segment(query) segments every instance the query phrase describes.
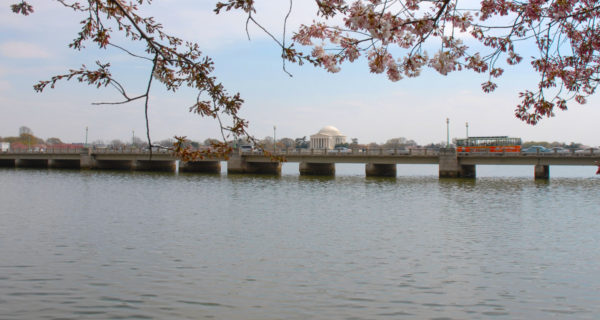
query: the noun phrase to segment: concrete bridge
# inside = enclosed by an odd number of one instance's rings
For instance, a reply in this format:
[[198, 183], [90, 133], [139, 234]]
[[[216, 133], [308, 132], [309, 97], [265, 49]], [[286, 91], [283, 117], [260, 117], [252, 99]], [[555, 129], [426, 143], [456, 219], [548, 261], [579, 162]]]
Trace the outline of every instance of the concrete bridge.
[[[117, 149], [113, 150], [80, 148], [81, 149], [49, 149], [41, 151], [17, 150], [10, 150], [6, 152], [0, 152], [0, 167], [17, 167], [50, 168], [93, 169], [155, 171], [166, 171], [171, 172], [176, 170], [178, 159], [169, 152], [165, 151], [153, 151], [151, 157], [149, 152], [139, 149]], [[226, 158], [222, 158], [203, 161], [180, 163], [179, 171], [220, 172], [221, 168], [220, 163]]]
[[[390, 149], [353, 150], [349, 152], [336, 152], [332, 150], [289, 149], [275, 152], [272, 156], [283, 157], [288, 162], [298, 162], [300, 175], [335, 175], [335, 163], [365, 163], [365, 176], [395, 177], [397, 164], [438, 164], [440, 178], [476, 178], [476, 165], [532, 165], [535, 179], [549, 179], [550, 165], [595, 166], [600, 162], [600, 154], [586, 153], [539, 153], [535, 154], [513, 153], [458, 153], [452, 148], [438, 150], [430, 149], [396, 150]], [[0, 167], [20, 167], [142, 170], [151, 171], [176, 171], [178, 159], [168, 152], [153, 152], [151, 160], [147, 151], [135, 150], [96, 150], [83, 148], [74, 150], [47, 150], [36, 152], [21, 150], [11, 150], [7, 152], [0, 152]], [[190, 172], [221, 173], [221, 161], [227, 161], [227, 173], [270, 174], [281, 174], [281, 162], [258, 151], [233, 153], [227, 158], [213, 158], [190, 162], [179, 162], [179, 172]]]

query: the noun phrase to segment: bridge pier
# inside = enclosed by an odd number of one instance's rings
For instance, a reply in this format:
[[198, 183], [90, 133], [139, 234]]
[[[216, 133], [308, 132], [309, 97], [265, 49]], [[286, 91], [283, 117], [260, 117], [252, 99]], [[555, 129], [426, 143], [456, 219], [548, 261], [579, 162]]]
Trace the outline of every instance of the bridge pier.
[[335, 176], [335, 163], [318, 163], [300, 162], [299, 169], [300, 175], [309, 175], [330, 176]]
[[476, 178], [476, 170], [475, 165], [464, 165], [460, 164], [459, 160], [456, 153], [455, 149], [451, 148], [447, 148], [439, 150], [439, 178]]
[[170, 160], [166, 161], [146, 160], [138, 160], [133, 163], [134, 167], [132, 168], [139, 171], [153, 171], [170, 172], [174, 172], [176, 167], [176, 162]]
[[386, 164], [370, 163], [365, 164], [365, 173], [367, 177], [396, 177], [397, 173], [397, 169], [396, 164]]
[[87, 154], [81, 154], [79, 166], [82, 169], [91, 169], [96, 167], [96, 162], [91, 155]]
[[281, 162], [252, 162], [246, 161], [246, 157], [239, 155], [234, 155], [229, 158], [227, 165], [227, 172], [236, 174], [237, 173], [244, 173], [267, 174], [273, 174], [277, 175], [281, 174]]
[[182, 172], [187, 172], [208, 173], [221, 173], [221, 165], [220, 161], [188, 161], [186, 162], [180, 162], [179, 171]]
[[534, 172], [534, 176], [535, 180], [548, 180], [549, 178], [549, 165], [535, 165]]

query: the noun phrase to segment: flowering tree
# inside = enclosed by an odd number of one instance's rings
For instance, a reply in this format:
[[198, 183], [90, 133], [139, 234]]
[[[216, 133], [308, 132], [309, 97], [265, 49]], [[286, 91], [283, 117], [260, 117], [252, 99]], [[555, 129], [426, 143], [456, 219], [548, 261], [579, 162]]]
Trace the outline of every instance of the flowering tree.
[[[481, 88], [490, 93], [498, 86], [492, 81], [503, 74], [505, 68], [522, 62], [524, 49], [516, 50], [520, 42], [537, 48], [529, 63], [540, 76], [537, 88], [520, 92], [521, 101], [515, 110], [516, 117], [530, 124], [535, 124], [543, 118], [553, 116], [556, 109], [565, 110], [570, 99], [583, 104], [588, 96], [594, 94], [600, 80], [599, 60], [600, 36], [597, 19], [600, 7], [595, 0], [534, 0], [523, 2], [507, 0], [483, 0], [479, 3], [469, 2], [459, 5], [458, 0], [316, 0], [317, 10], [313, 24], [301, 26], [288, 41], [285, 29], [281, 40], [274, 36], [254, 18], [256, 0], [226, 0], [216, 4], [215, 12], [241, 10], [247, 14], [247, 22], [257, 24], [281, 47], [285, 70], [285, 61], [301, 64], [306, 62], [333, 72], [338, 72], [344, 62], [352, 62], [363, 56], [367, 58], [371, 73], [386, 73], [391, 81], [419, 76], [424, 68], [431, 68], [444, 75], [454, 71], [470, 70], [487, 76]], [[218, 120], [223, 134], [223, 141], [204, 154], [192, 152], [184, 147], [184, 137], [177, 137], [174, 151], [186, 160], [213, 153], [222, 154], [229, 150], [225, 140], [240, 137], [252, 138], [246, 131], [248, 123], [237, 115], [243, 101], [238, 94], [230, 95], [211, 73], [215, 67], [210, 58], [202, 54], [198, 45], [167, 34], [159, 22], [139, 14], [140, 5], [151, 5], [152, 0], [55, 0], [58, 4], [84, 15], [79, 34], [68, 46], [82, 51], [89, 42], [103, 49], [111, 48], [125, 52], [132, 58], [148, 62], [147, 87], [141, 94], [133, 95], [110, 72], [110, 62], [98, 61], [94, 70], [84, 66], [40, 82], [33, 87], [38, 91], [55, 86], [58, 81], [75, 79], [96, 87], [114, 87], [122, 97], [122, 101], [98, 103], [103, 104], [121, 104], [143, 99], [146, 112], [147, 140], [151, 142], [148, 118], [149, 94], [155, 80], [173, 92], [185, 86], [197, 90], [197, 100], [189, 104], [191, 112]], [[25, 15], [33, 14], [33, 7], [24, 0], [11, 6], [14, 12]], [[131, 45], [142, 43], [146, 49], [141, 53], [112, 40], [121, 37], [127, 39]], [[293, 8], [293, 0], [289, 0], [290, 12], [282, 19], [286, 21]]]
[[[143, 99], [145, 109], [147, 142], [151, 145], [150, 126], [148, 119], [149, 99], [153, 82], [157, 81], [173, 92], [183, 87], [195, 89], [197, 93], [196, 101], [191, 102], [189, 110], [204, 117], [210, 117], [218, 120], [224, 141], [213, 143], [210, 148], [194, 152], [185, 141], [185, 137], [177, 137], [172, 150], [184, 160], [192, 160], [200, 157], [226, 155], [231, 149], [226, 142], [229, 137], [250, 136], [247, 131], [248, 123], [237, 115], [243, 101], [238, 94], [230, 95], [211, 73], [215, 70], [212, 60], [201, 52], [198, 45], [170, 35], [163, 31], [163, 26], [151, 17], [139, 16], [139, 5], [151, 4], [151, 0], [137, 0], [130, 2], [123, 0], [92, 0], [82, 1], [54, 0], [59, 4], [83, 15], [80, 32], [68, 46], [76, 50], [83, 50], [87, 44], [91, 43], [102, 49], [115, 49], [126, 53], [133, 59], [147, 62], [147, 83], [146, 90], [140, 94], [132, 95], [122, 83], [111, 73], [110, 62], [97, 61], [95, 68], [91, 69], [84, 65], [78, 69], [70, 69], [67, 73], [54, 76], [49, 80], [43, 80], [33, 86], [36, 91], [41, 92], [48, 87], [53, 88], [61, 80], [76, 80], [98, 88], [112, 86], [121, 96], [123, 100], [112, 102], [98, 102], [94, 104], [124, 104]], [[27, 1], [11, 5], [13, 12], [25, 15], [33, 14], [34, 9]], [[131, 47], [123, 47], [116, 39], [125, 38]], [[135, 52], [137, 43], [143, 43], [145, 52]]]
[[[385, 73], [391, 81], [418, 76], [424, 68], [431, 68], [444, 75], [454, 71], [470, 70], [485, 74], [487, 78], [481, 88], [486, 92], [492, 92], [498, 85], [492, 81], [503, 74], [505, 68], [523, 61], [523, 50], [519, 53], [517, 44], [534, 45], [537, 51], [530, 61], [533, 68], [539, 75], [539, 82], [536, 88], [518, 93], [522, 100], [515, 110], [516, 117], [530, 124], [535, 124], [543, 118], [553, 116], [556, 109], [567, 110], [567, 101], [573, 100], [583, 105], [587, 97], [594, 94], [600, 80], [599, 62], [600, 36], [599, 29], [600, 5], [597, 1], [583, 0], [533, 0], [529, 1], [501, 0], [483, 0], [479, 3], [470, 1], [442, 0], [315, 0], [318, 8], [317, 19], [310, 25], [302, 25], [292, 38], [296, 44], [313, 48], [309, 54], [296, 49], [293, 44], [286, 46], [285, 41], [279, 41], [284, 59], [294, 62], [308, 62], [336, 73], [344, 62], [352, 62], [365, 55], [372, 73]], [[255, 11], [255, 0], [230, 0], [217, 4], [215, 11], [238, 9], [247, 13], [249, 22], [257, 23], [252, 15]], [[293, 0], [289, 0], [291, 11]]]

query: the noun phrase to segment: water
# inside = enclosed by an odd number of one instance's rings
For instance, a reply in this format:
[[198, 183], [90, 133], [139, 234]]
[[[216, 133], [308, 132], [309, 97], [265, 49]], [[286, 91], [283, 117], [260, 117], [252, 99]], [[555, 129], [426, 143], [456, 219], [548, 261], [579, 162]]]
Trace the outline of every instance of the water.
[[600, 202], [598, 195], [600, 180], [593, 175], [593, 167], [551, 169], [551, 181], [533, 181], [533, 168], [478, 166], [477, 180], [437, 180], [437, 166], [398, 166], [398, 179], [364, 178], [364, 166], [338, 166], [336, 178], [299, 177], [296, 165], [286, 163], [282, 177], [91, 171], [0, 169], [0, 319], [492, 319], [595, 319], [600, 312], [600, 248]]

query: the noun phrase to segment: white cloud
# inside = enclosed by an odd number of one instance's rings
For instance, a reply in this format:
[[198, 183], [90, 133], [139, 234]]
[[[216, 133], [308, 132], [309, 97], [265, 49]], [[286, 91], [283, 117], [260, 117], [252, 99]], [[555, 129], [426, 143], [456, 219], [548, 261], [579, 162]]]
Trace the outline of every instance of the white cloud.
[[11, 84], [7, 81], [0, 80], [0, 92], [4, 92], [8, 91], [12, 88]]
[[53, 57], [49, 50], [37, 44], [28, 42], [16, 41], [3, 42], [5, 43], [0, 44], [0, 55], [8, 58], [27, 59], [45, 59]]

